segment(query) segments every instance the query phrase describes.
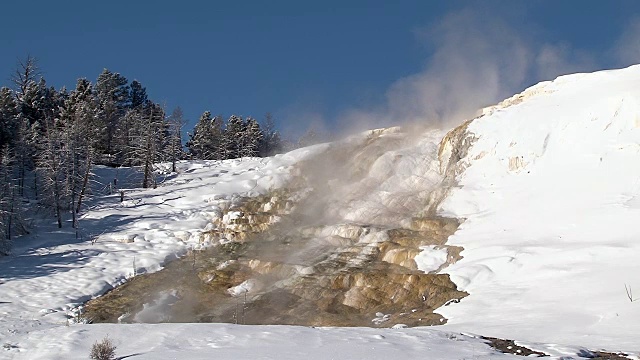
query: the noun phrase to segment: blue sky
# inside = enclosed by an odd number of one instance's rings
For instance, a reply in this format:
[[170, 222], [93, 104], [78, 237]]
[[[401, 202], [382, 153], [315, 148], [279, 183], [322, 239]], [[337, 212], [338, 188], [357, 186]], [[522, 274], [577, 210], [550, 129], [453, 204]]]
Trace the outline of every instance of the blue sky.
[[299, 133], [310, 125], [331, 130], [380, 126], [410, 120], [454, 123], [479, 106], [488, 105], [532, 84], [563, 73], [625, 66], [640, 60], [640, 2], [632, 0], [590, 1], [382, 1], [163, 1], [63, 1], [14, 1], [3, 3], [0, 18], [0, 84], [6, 85], [18, 58], [31, 54], [37, 58], [48, 84], [73, 88], [78, 77], [94, 80], [104, 67], [142, 82], [153, 99], [165, 105], [169, 111], [179, 104], [192, 122], [206, 109], [216, 114], [262, 117], [266, 112], [273, 112], [280, 126]]

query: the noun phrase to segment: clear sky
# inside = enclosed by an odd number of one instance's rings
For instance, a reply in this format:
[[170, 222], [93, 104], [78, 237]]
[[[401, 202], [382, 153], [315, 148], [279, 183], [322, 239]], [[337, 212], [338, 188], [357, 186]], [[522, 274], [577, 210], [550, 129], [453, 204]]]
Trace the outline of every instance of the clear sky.
[[52, 1], [4, 1], [0, 10], [0, 84], [6, 85], [18, 59], [30, 54], [36, 57], [49, 85], [73, 87], [80, 76], [94, 81], [104, 67], [143, 83], [152, 99], [165, 104], [168, 110], [180, 105], [192, 122], [206, 109], [215, 114], [253, 116], [261, 119], [266, 112], [273, 112], [280, 127], [300, 131], [312, 124], [333, 130], [353, 127], [395, 123], [406, 120], [447, 121], [480, 106], [487, 105], [535, 83], [563, 73], [625, 66], [640, 60], [640, 0], [578, 1], [444, 1], [426, 0], [366, 1], [332, 0], [208, 1], [170, 0], [142, 1]]

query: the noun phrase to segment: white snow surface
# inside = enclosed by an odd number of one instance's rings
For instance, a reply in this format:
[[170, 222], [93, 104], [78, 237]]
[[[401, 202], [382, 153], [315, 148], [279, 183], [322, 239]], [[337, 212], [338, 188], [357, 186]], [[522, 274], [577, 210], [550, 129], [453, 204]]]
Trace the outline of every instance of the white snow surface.
[[535, 87], [519, 96], [521, 101], [496, 107], [470, 124], [468, 130], [477, 138], [465, 159], [468, 164], [456, 188], [443, 204], [442, 214], [467, 219], [447, 243], [464, 247], [462, 260], [444, 270], [460, 288], [471, 294], [460, 302], [437, 310], [450, 320], [445, 329], [470, 331], [489, 335], [543, 342], [551, 341], [637, 352], [640, 329], [640, 302], [631, 302], [625, 292], [625, 284], [640, 294], [640, 130], [640, 66], [633, 66], [626, 69], [564, 76]]
[[416, 263], [418, 269], [426, 273], [432, 272], [437, 270], [446, 263], [448, 256], [448, 251], [444, 248], [440, 248], [436, 246], [431, 245], [429, 246], [422, 246], [421, 249], [422, 251], [413, 259]]
[[321, 328], [286, 326], [251, 326], [220, 324], [102, 324], [81, 326], [61, 327], [30, 331], [21, 344], [30, 344], [30, 349], [21, 353], [19, 348], [1, 350], [0, 357], [13, 355], [15, 359], [82, 360], [87, 359], [91, 345], [107, 336], [115, 343], [118, 358], [142, 360], [164, 360], [187, 359], [191, 360], [220, 359], [272, 360], [327, 359], [353, 360], [402, 358], [418, 359], [458, 360], [463, 358], [474, 359], [517, 359], [521, 357], [499, 353], [489, 347], [481, 340], [472, 336], [450, 333], [428, 329]]
[[[640, 294], [640, 226], [640, 91], [640, 66], [625, 69], [567, 76], [537, 85], [485, 111], [467, 127], [476, 140], [463, 160], [468, 166], [441, 206], [441, 215], [466, 219], [447, 244], [464, 247], [463, 259], [443, 270], [469, 297], [438, 309], [450, 322], [442, 327], [409, 329], [398, 323], [393, 329], [347, 328], [317, 328], [282, 326], [244, 326], [225, 324], [75, 324], [78, 305], [122, 283], [132, 275], [160, 270], [163, 264], [203, 244], [200, 236], [214, 218], [219, 218], [240, 196], [255, 196], [283, 186], [291, 177], [294, 164], [329, 148], [325, 143], [270, 158], [185, 162], [156, 189], [128, 189], [121, 204], [119, 194], [94, 197], [81, 220], [81, 239], [76, 240], [68, 225], [59, 231], [46, 222], [37, 224], [38, 232], [17, 239], [13, 255], [0, 260], [0, 359], [86, 359], [92, 344], [108, 335], [118, 346], [118, 357], [136, 359], [387, 359], [393, 357], [443, 359], [517, 358], [494, 351], [472, 334], [515, 339], [558, 360], [574, 358], [586, 348], [638, 353], [640, 302], [630, 302], [625, 292], [625, 285]], [[340, 207], [340, 215], [345, 221], [394, 226], [407, 219], [402, 210], [418, 211], [443, 177], [436, 153], [441, 130], [415, 134], [409, 143], [398, 129], [382, 130], [386, 144], [358, 155], [363, 163], [377, 159], [366, 175], [351, 188], [345, 188], [333, 195]], [[446, 251], [427, 246], [415, 259], [422, 271], [437, 271], [446, 261]], [[143, 322], [163, 322], [154, 309], [171, 306], [173, 294], [163, 293], [136, 316]], [[98, 179], [107, 190], [116, 170], [97, 168]], [[230, 290], [235, 296], [260, 287], [257, 283], [248, 282]], [[344, 141], [356, 144], [366, 143], [367, 133]], [[360, 241], [376, 243], [374, 233], [363, 235]], [[121, 177], [117, 186], [133, 187]], [[240, 214], [228, 213], [224, 222]], [[346, 225], [330, 231], [348, 231]]]

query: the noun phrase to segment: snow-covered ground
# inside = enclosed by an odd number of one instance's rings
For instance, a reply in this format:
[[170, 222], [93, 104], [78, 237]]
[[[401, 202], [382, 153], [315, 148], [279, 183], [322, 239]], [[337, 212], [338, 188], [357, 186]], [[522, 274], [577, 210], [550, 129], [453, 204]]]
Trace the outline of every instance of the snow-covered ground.
[[640, 317], [640, 302], [630, 302], [625, 291], [625, 284], [640, 295], [640, 98], [640, 65], [625, 69], [564, 76], [524, 92], [519, 103], [493, 109], [491, 113], [472, 122], [468, 129], [477, 138], [465, 160], [469, 165], [460, 178], [460, 187], [452, 192], [443, 205], [443, 214], [467, 219], [449, 240], [448, 244], [462, 246], [464, 259], [444, 270], [458, 286], [471, 294], [460, 303], [441, 309], [441, 313], [450, 320], [446, 328], [542, 342], [552, 341], [630, 351], [639, 351]]
[[499, 353], [488, 347], [482, 340], [469, 336], [427, 329], [320, 328], [285, 326], [250, 326], [219, 324], [147, 324], [125, 325], [103, 324], [99, 325], [74, 326], [32, 331], [27, 334], [22, 343], [29, 346], [29, 350], [22, 353], [11, 351], [0, 353], [1, 357], [15, 352], [15, 359], [55, 359], [74, 360], [87, 359], [91, 345], [107, 336], [117, 345], [116, 354], [122, 358], [157, 360], [182, 359], [196, 360], [203, 359], [284, 359], [298, 360], [303, 359], [363, 359], [389, 359], [393, 358], [454, 360], [465, 359], [516, 359], [521, 357]]
[[[640, 294], [640, 226], [640, 66], [621, 70], [567, 76], [537, 86], [486, 111], [484, 116], [471, 122], [467, 130], [476, 138], [463, 162], [468, 166], [442, 205], [440, 214], [467, 219], [447, 243], [463, 247], [462, 260], [442, 270], [462, 289], [471, 294], [462, 301], [437, 310], [450, 320], [444, 327], [407, 329], [319, 328], [280, 326], [242, 326], [223, 324], [75, 324], [77, 305], [118, 285], [132, 275], [159, 270], [164, 263], [202, 245], [201, 235], [206, 226], [240, 197], [258, 195], [283, 186], [290, 179], [293, 166], [309, 156], [327, 150], [324, 144], [269, 158], [180, 163], [179, 174], [168, 175], [158, 189], [127, 189], [123, 203], [118, 193], [94, 198], [81, 220], [81, 239], [77, 240], [67, 225], [61, 232], [43, 223], [37, 232], [17, 240], [14, 255], [0, 260], [0, 359], [87, 359], [91, 344], [107, 335], [117, 344], [119, 357], [137, 359], [387, 359], [392, 357], [446, 359], [516, 358], [493, 351], [479, 338], [461, 333], [516, 339], [557, 359], [579, 358], [578, 354], [589, 355], [582, 347], [639, 353], [640, 302], [630, 302], [624, 285]], [[361, 181], [356, 185], [377, 184], [375, 195], [365, 189], [346, 189], [345, 194], [361, 193], [395, 199], [393, 183], [400, 183], [408, 198], [426, 178], [432, 187], [442, 175], [433, 173], [435, 154], [428, 158], [408, 147], [382, 158], [373, 176], [378, 177], [395, 163], [403, 162], [411, 180], [397, 174], [386, 174], [392, 180]], [[446, 252], [436, 247], [425, 247], [415, 260], [423, 271], [436, 271], [446, 260]], [[110, 183], [117, 172], [101, 167], [95, 171], [103, 184]], [[437, 151], [430, 131], [416, 149]], [[348, 208], [352, 217], [377, 214], [379, 209]], [[117, 187], [131, 187], [120, 173]], [[362, 208], [374, 201], [360, 201]], [[363, 141], [357, 136], [348, 141]]]
[[[23, 343], [25, 334], [43, 324], [65, 325], [76, 321], [77, 307], [86, 301], [120, 284], [133, 275], [159, 270], [164, 263], [184, 254], [190, 249], [202, 246], [201, 233], [210, 220], [241, 196], [254, 196], [282, 186], [289, 176], [289, 165], [302, 159], [313, 150], [304, 149], [293, 153], [268, 159], [246, 159], [221, 162], [211, 161], [184, 162], [179, 164], [179, 177], [169, 177], [156, 189], [126, 189], [123, 203], [117, 190], [113, 195], [99, 196], [87, 205], [91, 208], [80, 219], [80, 239], [76, 239], [75, 234], [67, 223], [61, 231], [46, 223], [39, 225], [36, 233], [17, 239], [12, 257], [0, 258], [0, 310], [3, 345], [10, 350], [6, 353], [0, 352], [0, 357], [14, 353], [32, 358], [29, 352], [31, 345]], [[105, 191], [117, 176], [119, 189], [132, 183], [131, 171], [96, 168], [96, 192]]]

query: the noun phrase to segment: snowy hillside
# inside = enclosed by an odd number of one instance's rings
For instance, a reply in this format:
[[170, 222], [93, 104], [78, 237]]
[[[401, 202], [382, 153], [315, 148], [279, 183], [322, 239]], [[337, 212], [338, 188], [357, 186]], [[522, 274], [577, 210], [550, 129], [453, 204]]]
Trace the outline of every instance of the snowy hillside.
[[568, 75], [536, 86], [492, 109], [485, 115], [471, 122], [466, 129], [472, 144], [461, 163], [465, 170], [458, 178], [459, 184], [443, 204], [442, 213], [467, 219], [449, 240], [450, 244], [464, 247], [463, 259], [445, 270], [458, 286], [472, 294], [458, 304], [440, 310], [450, 320], [447, 328], [536, 341], [551, 341], [634, 350], [640, 331], [640, 303], [631, 303], [625, 292], [625, 284], [640, 294], [640, 225], [640, 79], [640, 66], [634, 66], [626, 69], [585, 74]]
[[[124, 203], [117, 194], [95, 197], [80, 222], [85, 238], [76, 241], [74, 234], [42, 225], [37, 233], [19, 239], [14, 255], [0, 260], [0, 359], [84, 359], [92, 343], [108, 334], [119, 346], [118, 355], [138, 359], [210, 358], [319, 359], [386, 359], [392, 357], [450, 359], [518, 358], [492, 350], [480, 336], [511, 339], [558, 360], [594, 356], [586, 349], [638, 353], [640, 302], [631, 302], [624, 287], [640, 294], [640, 220], [640, 65], [625, 69], [564, 76], [538, 85], [483, 111], [483, 115], [453, 129], [395, 128], [370, 131], [335, 143], [318, 145], [270, 158], [181, 163], [178, 174], [170, 174], [156, 190], [127, 189]], [[81, 324], [78, 306], [138, 275], [159, 271], [169, 262], [196, 249], [244, 242], [243, 228], [267, 228], [291, 213], [305, 238], [301, 253], [262, 266], [289, 266], [290, 277], [269, 286], [284, 286], [320, 273], [317, 264], [306, 264], [300, 259], [332, 250], [328, 260], [341, 264], [339, 274], [359, 271], [361, 276], [335, 298], [368, 316], [373, 324], [391, 327], [386, 329], [200, 324]], [[376, 263], [378, 271], [414, 278], [446, 276], [467, 296], [434, 310], [445, 326], [405, 328], [400, 314], [366, 313], [370, 304], [380, 305], [390, 292], [370, 290], [372, 284], [383, 287], [388, 278], [378, 276], [373, 283], [368, 265]], [[266, 197], [259, 216], [235, 209], [247, 198]], [[167, 321], [157, 309], [174, 305], [160, 302], [144, 306], [155, 322]], [[405, 291], [426, 307], [436, 294], [414, 294]], [[295, 186], [297, 190], [285, 201], [270, 194]], [[99, 169], [100, 179], [107, 184], [115, 176], [111, 169]], [[409, 242], [427, 234], [441, 243]], [[229, 289], [249, 292], [250, 279]], [[138, 317], [123, 313], [119, 320]], [[390, 288], [392, 300], [399, 289]]]

